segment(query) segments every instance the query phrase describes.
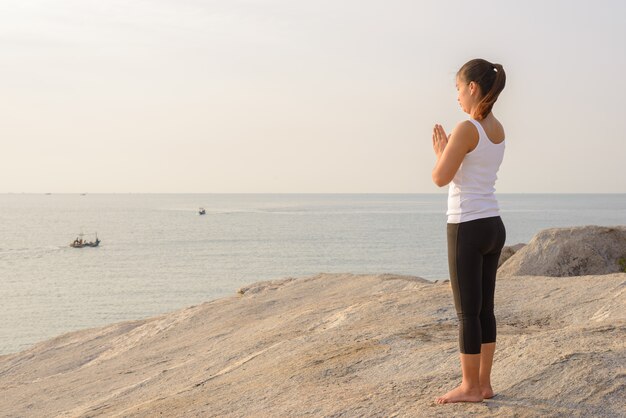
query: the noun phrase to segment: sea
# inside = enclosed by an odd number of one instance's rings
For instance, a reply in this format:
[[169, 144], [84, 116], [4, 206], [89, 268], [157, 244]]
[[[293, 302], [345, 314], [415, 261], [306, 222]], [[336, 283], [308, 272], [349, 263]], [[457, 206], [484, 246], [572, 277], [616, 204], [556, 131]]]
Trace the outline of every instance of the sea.
[[[236, 293], [239, 288], [253, 282], [288, 277], [303, 277], [321, 273], [390, 273], [416, 276], [435, 281], [448, 278], [446, 235], [446, 194], [84, 194], [0, 194], [0, 355], [21, 351], [40, 341], [74, 330], [102, 326], [115, 322], [154, 316]], [[626, 194], [497, 194], [507, 234], [506, 245], [529, 242], [536, 233], [545, 228], [584, 225], [626, 225]], [[97, 248], [73, 248], [68, 245], [81, 234], [85, 240], [101, 240]], [[198, 214], [201, 206], [207, 211], [205, 215]]]

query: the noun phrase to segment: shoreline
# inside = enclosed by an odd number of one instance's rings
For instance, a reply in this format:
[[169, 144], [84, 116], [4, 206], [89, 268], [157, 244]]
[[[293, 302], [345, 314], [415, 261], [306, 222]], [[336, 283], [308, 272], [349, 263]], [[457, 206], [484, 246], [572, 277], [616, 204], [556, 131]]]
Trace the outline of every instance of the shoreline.
[[[206, 303], [210, 303], [220, 299], [227, 298], [237, 294], [240, 289], [255, 286], [260, 283], [284, 280], [286, 278], [273, 278], [256, 281], [238, 288], [229, 294], [216, 297], [195, 303], [175, 307], [161, 312], [124, 319], [105, 322], [93, 326], [79, 327], [60, 332], [41, 338], [34, 342], [30, 343], [24, 348], [4, 353], [0, 351], [0, 361], [6, 356], [15, 355], [33, 348], [37, 345], [63, 336], [66, 334], [98, 329], [122, 323], [148, 320], [198, 306]], [[359, 275], [364, 276], [368, 275], [375, 276], [390, 275], [397, 276], [418, 277], [430, 283], [441, 283], [450, 279], [431, 279], [403, 274], [391, 273], [380, 273], [376, 274], [364, 273], [317, 273], [316, 274], [330, 274], [328, 275], [338, 274]], [[296, 278], [311, 277], [306, 276], [286, 276], [290, 278]]]

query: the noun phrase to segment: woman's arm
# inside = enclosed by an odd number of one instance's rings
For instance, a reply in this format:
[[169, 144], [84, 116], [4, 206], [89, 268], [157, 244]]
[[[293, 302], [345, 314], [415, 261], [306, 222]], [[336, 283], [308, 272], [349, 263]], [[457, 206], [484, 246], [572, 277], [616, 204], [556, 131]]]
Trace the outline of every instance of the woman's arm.
[[450, 183], [458, 170], [466, 154], [476, 146], [478, 142], [478, 133], [476, 127], [469, 121], [463, 121], [456, 126], [451, 134], [447, 138], [442, 126], [437, 124], [433, 129], [433, 148], [437, 157], [436, 163], [432, 173], [432, 179], [437, 186], [442, 187]]

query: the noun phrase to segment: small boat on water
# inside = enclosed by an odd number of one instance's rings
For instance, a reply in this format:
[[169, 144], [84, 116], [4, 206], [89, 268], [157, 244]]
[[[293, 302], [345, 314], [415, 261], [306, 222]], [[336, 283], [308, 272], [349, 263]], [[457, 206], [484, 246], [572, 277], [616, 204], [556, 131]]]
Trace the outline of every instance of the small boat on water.
[[199, 215], [205, 215], [206, 213], [205, 209], [201, 207], [199, 209]]
[[96, 232], [95, 235], [95, 241], [89, 241], [82, 239], [85, 234], [81, 233], [70, 245], [70, 247], [76, 248], [91, 247], [98, 247], [99, 243], [101, 242], [98, 238]]

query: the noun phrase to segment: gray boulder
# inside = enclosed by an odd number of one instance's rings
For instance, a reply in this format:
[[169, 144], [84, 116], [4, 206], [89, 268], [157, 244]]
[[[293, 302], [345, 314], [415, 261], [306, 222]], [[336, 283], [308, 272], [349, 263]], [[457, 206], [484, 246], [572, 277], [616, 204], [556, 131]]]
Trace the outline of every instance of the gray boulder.
[[547, 276], [558, 277], [607, 274], [626, 271], [626, 226], [621, 225], [612, 227], [598, 226], [587, 226], [563, 228], [552, 228], [543, 230], [536, 234], [530, 242], [505, 261], [498, 271], [498, 276], [504, 277], [528, 275], [535, 276]]
[[512, 246], [504, 246], [501, 253], [498, 264], [498, 268], [506, 261], [518, 251], [526, 245], [527, 244], [519, 243]]

